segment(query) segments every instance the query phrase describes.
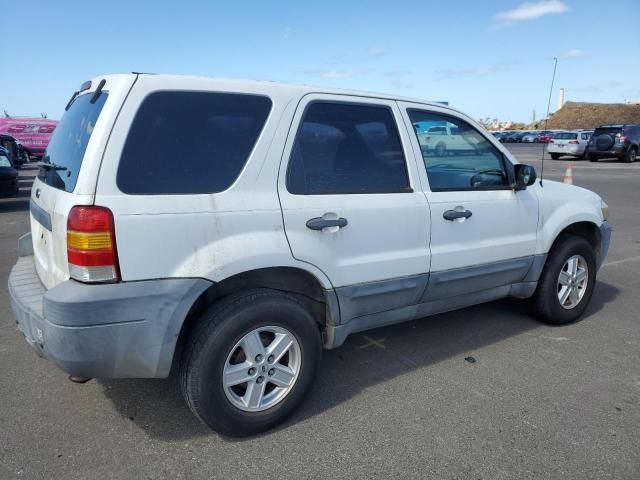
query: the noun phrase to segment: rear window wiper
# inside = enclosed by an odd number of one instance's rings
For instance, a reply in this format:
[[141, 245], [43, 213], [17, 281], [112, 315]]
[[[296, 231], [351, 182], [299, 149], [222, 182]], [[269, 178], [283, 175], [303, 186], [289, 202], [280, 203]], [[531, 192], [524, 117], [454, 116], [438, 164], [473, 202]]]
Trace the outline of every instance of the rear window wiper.
[[75, 99], [76, 99], [80, 92], [79, 91], [75, 91], [77, 92], [74, 92], [67, 104], [65, 108], [65, 111], [68, 111]]
[[68, 167], [49, 162], [39, 162], [37, 165], [38, 167], [43, 168], [47, 170], [51, 170], [60, 171], [68, 170]]

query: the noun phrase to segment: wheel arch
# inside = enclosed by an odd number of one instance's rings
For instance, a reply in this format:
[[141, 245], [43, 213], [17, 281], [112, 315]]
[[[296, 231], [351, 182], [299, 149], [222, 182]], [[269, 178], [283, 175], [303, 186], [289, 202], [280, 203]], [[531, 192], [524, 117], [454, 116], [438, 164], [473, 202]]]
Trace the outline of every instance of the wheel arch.
[[556, 235], [549, 248], [549, 252], [555, 247], [561, 238], [566, 235], [571, 235], [583, 237], [594, 247], [596, 258], [600, 258], [601, 242], [601, 233], [598, 225], [591, 221], [586, 220], [584, 221], [578, 221], [570, 224], [561, 229]]
[[183, 322], [177, 339], [174, 357], [174, 364], [180, 356], [186, 341], [189, 337], [193, 328], [201, 314], [208, 308], [219, 300], [236, 292], [253, 288], [268, 288], [296, 295], [303, 300], [312, 313], [323, 335], [327, 321], [333, 324], [339, 323], [339, 310], [337, 297], [333, 289], [326, 289], [320, 280], [312, 273], [302, 268], [287, 266], [276, 266], [278, 267], [259, 268], [238, 273], [213, 284], [209, 288], [202, 292], [192, 305]]

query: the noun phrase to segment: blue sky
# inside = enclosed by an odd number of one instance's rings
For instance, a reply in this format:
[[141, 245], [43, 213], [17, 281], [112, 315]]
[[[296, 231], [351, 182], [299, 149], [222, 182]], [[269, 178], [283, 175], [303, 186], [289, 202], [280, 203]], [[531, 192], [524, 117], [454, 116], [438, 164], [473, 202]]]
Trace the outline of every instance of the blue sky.
[[0, 78], [0, 107], [15, 115], [36, 115], [46, 111], [50, 118], [59, 118], [71, 93], [86, 79], [104, 73], [139, 71], [259, 79], [395, 93], [430, 100], [445, 100], [475, 117], [497, 117], [502, 120], [528, 121], [534, 108], [539, 119], [545, 113], [553, 56], [560, 58], [551, 110], [556, 108], [558, 88], [565, 87], [567, 101], [619, 102], [640, 99], [640, 6], [637, 0], [592, 0], [398, 1], [295, 1], [291, 2], [118, 0], [106, 2], [1, 0], [4, 68]]

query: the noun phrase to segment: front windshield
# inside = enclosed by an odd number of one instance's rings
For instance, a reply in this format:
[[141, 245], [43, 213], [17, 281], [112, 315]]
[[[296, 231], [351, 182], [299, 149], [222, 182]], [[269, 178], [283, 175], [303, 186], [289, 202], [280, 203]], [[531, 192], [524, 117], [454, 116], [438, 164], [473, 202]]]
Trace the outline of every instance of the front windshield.
[[2, 155], [0, 155], [0, 167], [10, 167], [12, 166], [9, 160], [6, 156]]

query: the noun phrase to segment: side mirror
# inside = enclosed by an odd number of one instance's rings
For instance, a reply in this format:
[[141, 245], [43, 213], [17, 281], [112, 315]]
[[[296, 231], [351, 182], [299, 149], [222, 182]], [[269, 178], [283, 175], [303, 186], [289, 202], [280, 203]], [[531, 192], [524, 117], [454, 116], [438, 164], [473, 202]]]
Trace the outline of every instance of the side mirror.
[[515, 189], [516, 191], [523, 190], [530, 186], [534, 184], [537, 178], [536, 172], [533, 166], [523, 164], [514, 164], [515, 172], [515, 179], [516, 177]]

